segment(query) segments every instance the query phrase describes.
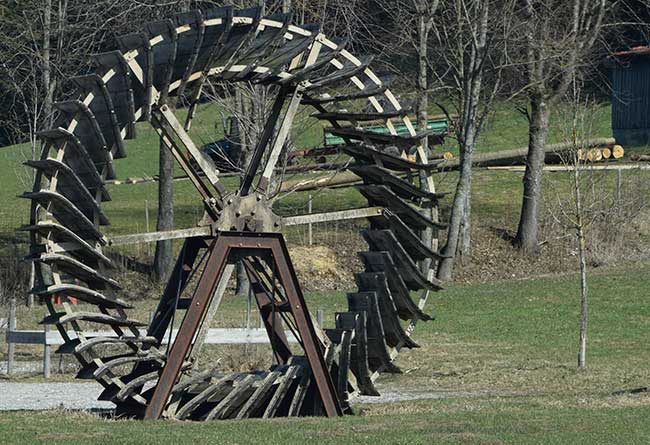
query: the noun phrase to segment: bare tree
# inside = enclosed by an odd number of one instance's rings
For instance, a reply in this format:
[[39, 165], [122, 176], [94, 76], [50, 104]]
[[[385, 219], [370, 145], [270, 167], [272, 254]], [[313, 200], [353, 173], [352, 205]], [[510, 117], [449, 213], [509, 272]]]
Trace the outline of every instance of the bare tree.
[[619, 240], [611, 238], [612, 227], [616, 227], [616, 236], [627, 237], [635, 228], [635, 223], [647, 206], [647, 181], [638, 175], [634, 175], [639, 184], [638, 189], [633, 183], [625, 184], [629, 191], [622, 197], [620, 176], [615, 189], [607, 177], [617, 170], [615, 165], [610, 171], [595, 168], [587, 153], [588, 142], [594, 131], [597, 104], [582, 95], [583, 88], [574, 77], [570, 87], [570, 95], [567, 99], [567, 109], [559, 114], [557, 128], [571, 149], [562, 153], [560, 157], [567, 173], [554, 173], [543, 181], [551, 191], [544, 200], [551, 220], [552, 233], [559, 237], [572, 239], [579, 266], [580, 296], [580, 305], [578, 353], [577, 365], [581, 369], [586, 367], [588, 312], [588, 264], [597, 264], [597, 250], [603, 243], [613, 243], [618, 255], [628, 250], [626, 246], [620, 245]]
[[433, 26], [436, 52], [433, 58], [438, 65], [433, 70], [439, 83], [445, 87], [458, 119], [455, 129], [455, 135], [458, 141], [460, 156], [459, 177], [450, 214], [446, 243], [441, 251], [447, 257], [441, 261], [438, 272], [439, 279], [447, 280], [451, 278], [455, 255], [459, 253], [466, 256], [470, 254], [470, 238], [472, 157], [482, 129], [502, 88], [502, 77], [508, 61], [507, 43], [513, 24], [514, 1], [498, 2], [486, 0], [456, 0], [441, 7], [442, 17]]
[[529, 124], [529, 145], [525, 175], [523, 181], [524, 186], [522, 208], [514, 245], [533, 252], [538, 246], [538, 212], [544, 157], [544, 152], [549, 126], [550, 108], [558, 103], [565, 95], [576, 72], [589, 63], [588, 59], [603, 30], [604, 17], [611, 7], [613, 2], [602, 0], [575, 0], [569, 1], [525, 0], [521, 9], [523, 37], [525, 59], [522, 64], [528, 102], [528, 106], [525, 111]]

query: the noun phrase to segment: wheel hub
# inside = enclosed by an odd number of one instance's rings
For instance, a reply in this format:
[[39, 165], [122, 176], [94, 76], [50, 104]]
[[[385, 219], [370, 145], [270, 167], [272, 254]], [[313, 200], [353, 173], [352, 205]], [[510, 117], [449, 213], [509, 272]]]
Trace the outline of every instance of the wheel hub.
[[281, 228], [281, 218], [273, 212], [271, 202], [264, 196], [260, 194], [250, 194], [245, 196], [241, 196], [237, 193], [226, 198], [223, 209], [218, 220], [212, 225], [216, 230], [223, 231], [240, 231], [263, 232], [279, 232]]

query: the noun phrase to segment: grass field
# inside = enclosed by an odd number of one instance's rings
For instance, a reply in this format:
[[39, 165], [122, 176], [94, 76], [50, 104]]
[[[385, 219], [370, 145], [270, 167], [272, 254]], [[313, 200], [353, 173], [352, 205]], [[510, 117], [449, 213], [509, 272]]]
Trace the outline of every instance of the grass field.
[[[20, 164], [31, 156], [30, 150], [25, 144], [17, 146], [0, 148], [0, 169], [3, 173], [0, 183], [0, 233], [11, 233], [19, 226], [28, 222], [29, 201], [15, 197], [31, 187], [30, 170]], [[157, 183], [108, 186], [113, 200], [104, 204], [112, 225], [105, 230], [110, 234], [134, 233], [145, 230], [145, 206], [148, 206], [153, 226], [156, 212], [157, 192]], [[525, 146], [527, 142], [527, 125], [524, 116], [517, 112], [512, 104], [500, 104], [488, 123], [478, 143], [477, 153]], [[117, 178], [151, 176], [157, 174], [158, 148], [157, 136], [149, 125], [140, 122], [136, 139], [127, 141], [127, 158], [116, 162]], [[196, 193], [188, 181], [177, 181], [175, 185], [175, 220], [177, 228], [192, 226], [202, 215], [201, 205]], [[513, 193], [520, 193], [520, 175], [509, 173], [504, 175], [476, 172], [475, 201], [481, 205], [480, 193], [486, 191], [507, 194], [514, 205]], [[215, 128], [215, 121], [220, 121], [218, 110], [210, 106], [202, 106], [196, 116], [190, 133], [197, 143], [204, 143], [223, 137], [221, 125]], [[365, 205], [365, 201], [354, 189], [322, 192], [314, 202], [314, 211], [324, 211], [334, 209], [338, 204], [348, 207]], [[321, 145], [322, 131], [320, 124], [306, 117], [309, 111], [305, 110], [297, 122], [294, 132], [294, 139], [299, 149]], [[606, 104], [594, 108], [590, 115], [593, 138], [611, 136], [610, 119], [611, 107]], [[308, 193], [296, 193], [278, 203], [278, 210], [283, 213], [305, 212]], [[455, 174], [437, 175], [436, 182], [442, 191], [452, 191], [455, 186]], [[549, 142], [562, 141], [565, 133], [556, 121], [549, 137]], [[441, 149], [458, 153], [453, 138], [449, 138]], [[235, 188], [237, 178], [224, 178], [225, 186]], [[498, 213], [502, 213], [507, 209], [498, 209]], [[500, 205], [496, 202], [489, 205]]]
[[[586, 371], [576, 370], [578, 311], [578, 280], [574, 274], [544, 278], [465, 285], [453, 285], [444, 292], [434, 295], [430, 306], [437, 315], [436, 321], [418, 324], [415, 338], [423, 346], [418, 350], [402, 352], [397, 363], [406, 373], [393, 376], [383, 375], [379, 382], [387, 389], [399, 389], [438, 394], [446, 399], [358, 406], [356, 416], [333, 420], [313, 419], [258, 421], [228, 421], [211, 424], [165, 422], [153, 423], [105, 419], [93, 414], [57, 411], [38, 413], [14, 412], [0, 414], [0, 435], [3, 443], [175, 443], [195, 441], [229, 443], [303, 443], [308, 440], [326, 444], [361, 443], [549, 443], [647, 443], [650, 427], [645, 420], [650, 413], [650, 396], [645, 393], [631, 394], [628, 390], [647, 386], [650, 382], [650, 351], [646, 343], [650, 328], [650, 307], [646, 303], [650, 277], [645, 272], [649, 264], [642, 263], [590, 272], [590, 320]], [[308, 295], [309, 307], [326, 305], [335, 309], [344, 300], [341, 293], [319, 293]], [[232, 299], [224, 305], [224, 316], [235, 320], [243, 314], [243, 301]]]
[[[399, 375], [383, 375], [379, 382], [386, 387], [445, 395], [445, 399], [360, 406], [358, 416], [332, 420], [317, 419], [228, 422], [212, 424], [118, 421], [87, 413], [56, 411], [40, 413], [13, 412], [0, 414], [0, 443], [173, 443], [194, 441], [232, 443], [450, 443], [648, 443], [650, 429], [645, 419], [650, 413], [650, 395], [616, 392], [647, 386], [650, 382], [650, 353], [646, 342], [650, 328], [650, 310], [645, 289], [650, 288], [649, 263], [628, 263], [589, 270], [590, 312], [587, 369], [579, 372], [576, 368], [579, 287], [577, 277], [571, 273], [535, 278], [467, 284], [451, 284], [447, 290], [431, 297], [429, 307], [438, 317], [432, 322], [419, 324], [414, 337], [423, 347], [399, 354], [398, 363], [406, 373]], [[521, 174], [476, 170], [473, 180], [473, 217], [480, 226], [514, 227], [521, 200]], [[14, 197], [31, 187], [28, 171], [19, 164], [30, 155], [25, 145], [0, 149], [0, 203], [0, 233], [10, 246], [15, 228], [28, 221], [28, 202]], [[114, 200], [105, 205], [113, 226], [106, 228], [110, 235], [145, 231], [145, 200], [154, 226], [158, 185], [150, 184], [109, 186]], [[527, 145], [526, 121], [511, 105], [500, 104], [478, 144], [478, 153]], [[140, 123], [138, 139], [127, 142], [128, 159], [116, 162], [118, 177], [153, 175], [157, 173], [157, 141], [153, 131]], [[175, 214], [177, 227], [191, 227], [201, 216], [201, 206], [189, 182], [175, 182]], [[350, 188], [320, 192], [315, 200], [314, 211], [366, 205], [360, 194]], [[306, 295], [310, 309], [325, 308], [326, 317], [346, 308], [344, 292], [316, 292]], [[225, 298], [214, 326], [241, 326], [245, 315], [243, 299]], [[199, 113], [191, 134], [199, 143], [221, 138], [220, 130], [214, 129], [215, 111], [208, 108]], [[592, 137], [611, 136], [609, 105], [602, 105], [592, 113]], [[301, 123], [294, 137], [299, 147], [317, 146], [322, 136], [320, 126]], [[307, 193], [297, 193], [279, 202], [278, 211], [287, 214], [306, 211]], [[34, 329], [45, 308], [38, 307], [34, 310], [19, 309], [19, 329]], [[456, 173], [442, 173], [435, 178], [439, 191], [454, 191]], [[144, 319], [157, 302], [151, 298], [137, 301], [137, 318]], [[37, 360], [39, 348], [20, 347], [20, 359]], [[557, 118], [548, 142], [564, 140]], [[239, 352], [210, 347], [207, 352], [214, 358]], [[546, 175], [561, 187], [566, 178], [559, 175]], [[515, 267], [516, 260], [488, 267]], [[18, 380], [39, 381], [40, 377], [28, 376]], [[455, 152], [452, 139], [443, 147]], [[225, 179], [232, 186], [237, 179]]]

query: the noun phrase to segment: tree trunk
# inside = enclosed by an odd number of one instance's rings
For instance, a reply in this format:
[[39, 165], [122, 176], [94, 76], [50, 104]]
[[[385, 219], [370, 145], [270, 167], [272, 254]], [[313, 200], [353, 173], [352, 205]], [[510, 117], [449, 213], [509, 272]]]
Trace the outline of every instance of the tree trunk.
[[[239, 119], [238, 125], [239, 131], [239, 141], [232, 141], [238, 148], [238, 154], [235, 160], [239, 163], [238, 167], [245, 171], [251, 156], [250, 129], [246, 125], [246, 121], [251, 121], [246, 117], [250, 111], [250, 107], [245, 103], [246, 99], [242, 93], [241, 87], [237, 87], [235, 93], [235, 108], [236, 118]], [[242, 262], [240, 260], [236, 265], [236, 288], [235, 292], [237, 296], [247, 296], [249, 293], [250, 283]], [[243, 183], [240, 179], [240, 185]]]
[[[416, 95], [416, 100], [417, 126], [419, 131], [426, 130], [428, 117], [428, 76], [427, 69], [428, 62], [427, 58], [428, 42], [428, 37], [429, 31], [427, 27], [427, 18], [423, 14], [419, 16], [418, 29], [419, 44], [418, 53], [418, 73]], [[428, 138], [423, 138], [422, 142], [424, 150], [428, 153]]]
[[587, 286], [586, 271], [585, 246], [586, 244], [584, 230], [581, 225], [578, 229], [579, 252], [580, 262], [581, 295], [581, 308], [580, 327], [579, 344], [578, 367], [583, 370], [586, 366], [586, 352], [587, 330]]
[[46, 94], [45, 94], [43, 114], [47, 127], [51, 122], [54, 93], [54, 84], [51, 80], [51, 54], [50, 50], [51, 44], [51, 27], [52, 5], [52, 0], [45, 0], [44, 4], [43, 31], [43, 48], [42, 52], [43, 62], [43, 66], [42, 79]]
[[540, 96], [531, 98], [531, 108], [529, 128], [529, 146], [525, 172], [523, 180], [524, 186], [522, 208], [517, 233], [515, 240], [515, 245], [529, 252], [535, 251], [538, 244], [538, 209], [541, 192], [541, 184], [545, 154], [544, 149], [548, 132], [549, 118], [549, 112], [545, 100]]
[[462, 258], [469, 258], [471, 255], [471, 176], [470, 178], [470, 191], [466, 194], [464, 206], [464, 210], [462, 214], [459, 244], [459, 253]]
[[461, 157], [460, 162], [460, 173], [452, 206], [447, 238], [442, 254], [447, 257], [440, 261], [438, 272], [438, 278], [444, 281], [448, 281], [452, 278], [452, 274], [455, 256], [459, 246], [459, 239], [461, 235], [461, 226], [464, 224], [469, 232], [469, 224], [464, 214], [466, 210], [465, 205], [469, 202], [471, 189], [471, 184], [472, 154], [474, 149], [476, 133], [474, 127], [469, 127], [466, 131], [466, 138], [463, 142], [460, 148]]
[[[170, 230], [174, 228], [173, 182], [173, 171], [174, 159], [172, 153], [161, 141], [159, 153], [159, 168], [157, 226], [156, 227], [157, 231]], [[173, 247], [172, 240], [164, 240], [156, 242], [156, 248], [153, 269], [154, 277], [160, 281], [167, 281], [173, 266]]]
[[576, 218], [576, 225], [579, 250], [580, 272], [581, 296], [581, 309], [579, 341], [578, 366], [579, 369], [584, 369], [586, 365], [586, 349], [587, 327], [587, 289], [586, 266], [586, 249], [585, 226], [583, 216], [583, 207], [581, 189], [579, 162], [575, 162], [574, 178], [574, 191]]
[[[419, 41], [418, 50], [418, 72], [416, 92], [416, 105], [417, 125], [418, 131], [426, 130], [428, 117], [428, 73], [427, 69], [428, 37], [430, 29], [427, 24], [427, 20], [423, 13], [421, 14], [418, 21], [418, 37]], [[433, 246], [434, 233], [432, 228], [428, 228], [420, 231], [420, 237], [424, 245], [430, 246], [435, 249], [437, 246]], [[419, 266], [422, 272], [426, 275], [431, 267], [431, 259], [426, 259], [420, 262]], [[431, 209], [424, 209], [422, 213], [428, 218], [434, 217], [434, 211]], [[428, 154], [428, 138], [424, 138], [421, 142], [424, 152]], [[420, 176], [420, 181], [426, 189], [426, 181], [425, 174], [422, 172]]]

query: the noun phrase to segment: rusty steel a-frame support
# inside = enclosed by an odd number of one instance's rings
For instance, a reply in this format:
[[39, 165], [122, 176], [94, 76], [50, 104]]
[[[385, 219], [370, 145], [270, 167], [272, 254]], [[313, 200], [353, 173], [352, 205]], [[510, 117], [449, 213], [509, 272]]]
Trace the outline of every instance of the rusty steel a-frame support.
[[[293, 318], [299, 339], [302, 345], [327, 417], [343, 415], [342, 406], [325, 362], [323, 348], [311, 319], [282, 235], [278, 233], [220, 232], [213, 238], [204, 238], [209, 244], [208, 258], [175, 340], [168, 353], [166, 363], [160, 374], [158, 382], [144, 414], [144, 419], [156, 419], [161, 417], [183, 365], [190, 352], [196, 334], [210, 305], [210, 301], [227, 265], [244, 258], [248, 274], [252, 278], [257, 301], [278, 361], [285, 362], [291, 357], [280, 317], [276, 317], [279, 312], [290, 314]], [[262, 259], [273, 269], [283, 291], [281, 301], [274, 299], [281, 296], [275, 292], [274, 283], [265, 284], [259, 269]]]

